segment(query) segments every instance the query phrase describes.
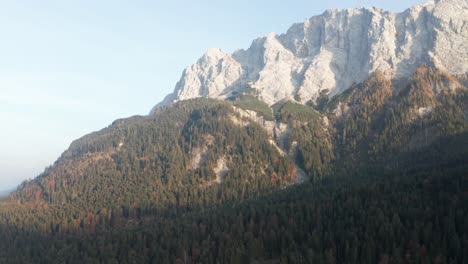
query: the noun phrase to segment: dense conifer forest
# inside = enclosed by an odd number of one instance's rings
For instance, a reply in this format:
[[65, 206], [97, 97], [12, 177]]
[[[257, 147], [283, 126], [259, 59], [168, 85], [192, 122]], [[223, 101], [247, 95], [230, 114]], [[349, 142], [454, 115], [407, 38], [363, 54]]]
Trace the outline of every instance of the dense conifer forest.
[[[303, 105], [289, 100], [269, 107], [248, 89], [224, 102], [203, 98], [179, 102], [159, 109], [152, 115], [118, 120], [106, 128], [74, 141], [56, 162], [35, 179], [22, 183], [14, 194], [0, 202], [0, 263], [468, 263], [468, 132], [467, 128], [468, 90], [463, 81], [434, 68], [422, 67], [408, 80], [391, 81], [378, 71], [369, 79], [332, 98], [325, 97], [325, 90], [316, 101]], [[305, 174], [306, 184], [294, 184]]]

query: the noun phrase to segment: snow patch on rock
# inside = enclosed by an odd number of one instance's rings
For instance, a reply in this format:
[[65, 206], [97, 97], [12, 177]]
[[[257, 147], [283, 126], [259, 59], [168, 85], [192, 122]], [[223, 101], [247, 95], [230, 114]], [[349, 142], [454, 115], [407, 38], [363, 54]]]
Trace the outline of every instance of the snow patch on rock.
[[274, 128], [274, 135], [279, 147], [284, 151], [286, 151], [286, 148], [287, 142], [291, 129], [289, 125], [284, 123], [277, 123]]
[[339, 118], [340, 117], [347, 113], [349, 109], [349, 106], [347, 104], [340, 102], [339, 102], [337, 106], [334, 110], [333, 112], [335, 116]]
[[427, 116], [432, 112], [432, 108], [430, 107], [421, 107], [417, 109], [418, 116], [422, 118]]
[[284, 157], [285, 156], [287, 156], [287, 153], [277, 145], [277, 143], [272, 139], [269, 140], [269, 141], [271, 145], [275, 147], [280, 154], [280, 155]]
[[192, 157], [190, 165], [190, 169], [193, 170], [198, 169], [206, 160], [208, 153], [208, 147], [213, 144], [213, 143], [215, 139], [212, 135], [207, 135], [204, 137], [205, 143], [203, 146], [195, 147], [191, 150]]
[[217, 160], [216, 166], [213, 169], [216, 175], [216, 182], [221, 184], [229, 171], [229, 169], [227, 166], [226, 159], [224, 156]]
[[265, 120], [265, 118], [256, 112], [252, 110], [247, 110], [234, 106], [232, 106], [234, 111], [240, 115], [241, 119], [242, 120], [240, 120], [236, 118], [231, 118], [231, 119], [234, 123], [239, 125], [246, 126], [251, 122], [254, 122], [258, 124], [263, 127], [267, 131], [270, 136], [273, 136], [274, 132], [274, 128], [276, 123], [275, 121], [271, 121]]
[[296, 183], [301, 184], [306, 182], [310, 179], [309, 178], [305, 172], [296, 164], [295, 163], [296, 175]]
[[208, 149], [206, 146], [202, 148], [194, 148], [192, 151], [192, 157], [190, 165], [190, 169], [193, 170], [197, 170], [206, 159]]

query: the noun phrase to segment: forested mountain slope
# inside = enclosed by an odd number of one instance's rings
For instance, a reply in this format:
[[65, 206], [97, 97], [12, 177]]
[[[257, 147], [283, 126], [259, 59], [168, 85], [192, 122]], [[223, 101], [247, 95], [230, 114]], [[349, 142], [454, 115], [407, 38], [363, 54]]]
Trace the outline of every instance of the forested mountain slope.
[[[286, 100], [269, 106], [260, 100], [257, 92], [247, 86], [243, 93], [231, 96], [225, 101], [201, 98], [179, 102], [159, 109], [152, 115], [118, 120], [108, 127], [75, 141], [50, 168], [36, 178], [21, 184], [8, 201], [0, 204], [1, 260], [19, 262], [84, 261], [88, 262], [219, 263], [309, 263], [314, 260], [320, 263], [383, 263], [419, 262], [462, 263], [468, 258], [462, 249], [468, 245], [466, 223], [468, 218], [467, 197], [468, 90], [462, 77], [455, 77], [435, 68], [422, 66], [408, 79], [390, 80], [378, 71], [367, 80], [332, 98], [323, 93], [316, 102], [305, 105]], [[22, 244], [26, 248], [22, 254], [17, 253]], [[304, 181], [308, 183], [297, 186], [290, 185]]]
[[295, 170], [292, 161], [282, 156], [270, 142], [267, 132], [254, 122], [247, 122], [242, 126], [235, 122], [242, 119], [228, 103], [204, 99], [198, 99], [172, 105], [151, 116], [130, 118], [116, 121], [109, 127], [86, 136], [72, 143], [55, 164], [37, 178], [20, 186], [18, 191], [12, 195], [12, 199], [23, 203], [59, 205], [71, 204], [96, 211], [103, 209], [124, 207], [133, 210], [148, 210], [173, 207], [190, 208], [209, 207], [225, 201], [244, 199], [255, 195], [259, 192], [284, 186], [295, 181]]
[[[468, 259], [465, 249], [468, 245], [468, 208], [467, 149], [458, 147], [466, 143], [467, 133], [448, 139], [441, 139], [411, 155], [416, 157], [407, 163], [407, 170], [379, 170], [372, 172], [366, 171], [329, 178], [310, 184], [298, 185], [235, 205], [230, 203], [220, 207], [183, 214], [165, 211], [153, 216], [150, 221], [138, 215], [130, 215], [119, 217], [89, 216], [75, 226], [65, 226], [59, 221], [76, 212], [73, 208], [52, 206], [40, 209], [14, 205], [2, 205], [0, 213], [0, 234], [0, 261], [8, 263], [210, 263], [465, 263]], [[431, 157], [436, 153], [444, 157], [454, 157], [453, 149], [464, 149], [455, 156], [462, 159], [440, 159], [437, 164], [432, 164]]]

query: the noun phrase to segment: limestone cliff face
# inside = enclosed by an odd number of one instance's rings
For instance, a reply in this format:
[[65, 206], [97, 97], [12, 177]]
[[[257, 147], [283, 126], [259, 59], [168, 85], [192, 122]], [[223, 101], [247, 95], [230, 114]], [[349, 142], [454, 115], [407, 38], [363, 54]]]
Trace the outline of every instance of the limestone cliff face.
[[257, 90], [258, 97], [270, 105], [285, 99], [294, 99], [302, 103], [315, 99], [321, 91], [327, 89], [331, 97], [349, 88], [352, 84], [364, 81], [374, 72], [378, 70], [391, 80], [410, 76], [422, 64], [433, 65], [454, 75], [465, 74], [468, 70], [468, 0], [435, 0], [419, 5], [397, 14], [375, 8], [369, 9], [364, 8], [358, 9], [330, 10], [294, 25], [285, 34], [279, 35], [273, 33], [255, 40], [247, 50], [239, 50], [230, 55], [218, 49], [211, 49], [193, 65], [186, 68], [173, 93], [169, 95], [156, 107], [178, 101], [198, 97], [207, 97], [224, 99], [244, 89], [248, 85]]

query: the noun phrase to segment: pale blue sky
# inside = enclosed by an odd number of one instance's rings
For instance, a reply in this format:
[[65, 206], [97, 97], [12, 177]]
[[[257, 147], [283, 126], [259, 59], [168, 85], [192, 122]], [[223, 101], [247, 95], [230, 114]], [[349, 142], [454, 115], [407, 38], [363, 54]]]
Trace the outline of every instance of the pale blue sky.
[[37, 176], [45, 167], [53, 163], [75, 138], [109, 125], [114, 119], [139, 114], [147, 114], [151, 108], [172, 90], [184, 67], [196, 61], [207, 48], [216, 47], [231, 52], [237, 48], [247, 48], [253, 39], [271, 32], [284, 33], [291, 24], [321, 13], [328, 8], [343, 8], [367, 6], [375, 6], [398, 12], [424, 0], [397, 1], [379, 0], [339, 0], [317, 1], [282, 0], [190, 1], [169, 1], [69, 0], [23, 0], [0, 0], [0, 123], [0, 190], [14, 187], [23, 180]]

